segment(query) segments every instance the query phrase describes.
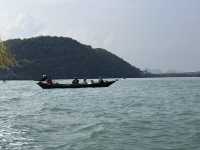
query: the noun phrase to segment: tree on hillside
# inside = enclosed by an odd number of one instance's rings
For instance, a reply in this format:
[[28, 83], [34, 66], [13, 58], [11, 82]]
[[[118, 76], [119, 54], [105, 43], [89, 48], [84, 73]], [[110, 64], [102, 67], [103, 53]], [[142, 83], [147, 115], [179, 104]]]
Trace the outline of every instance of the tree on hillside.
[[14, 57], [8, 49], [4, 42], [0, 39], [0, 69], [5, 69], [14, 65], [16, 62]]

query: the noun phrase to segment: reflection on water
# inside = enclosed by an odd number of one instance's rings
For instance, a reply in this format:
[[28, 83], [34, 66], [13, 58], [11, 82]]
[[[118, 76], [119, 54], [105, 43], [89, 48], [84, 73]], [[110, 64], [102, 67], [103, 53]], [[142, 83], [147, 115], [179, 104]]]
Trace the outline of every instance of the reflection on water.
[[8, 150], [13, 149], [23, 149], [23, 147], [25, 147], [31, 143], [32, 139], [31, 140], [28, 136], [27, 138], [26, 135], [27, 131], [23, 129], [24, 130], [20, 130], [13, 128], [12, 127], [9, 122], [10, 121], [6, 122], [7, 121], [3, 122], [1, 120], [0, 127], [1, 125], [0, 134], [0, 149], [4, 149]]

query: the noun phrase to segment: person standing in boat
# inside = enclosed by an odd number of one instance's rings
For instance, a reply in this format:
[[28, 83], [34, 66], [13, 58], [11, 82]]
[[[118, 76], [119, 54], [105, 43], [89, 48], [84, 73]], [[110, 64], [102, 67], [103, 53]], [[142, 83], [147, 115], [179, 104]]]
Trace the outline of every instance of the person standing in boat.
[[48, 78], [46, 74], [43, 74], [40, 80], [41, 81], [46, 81]]

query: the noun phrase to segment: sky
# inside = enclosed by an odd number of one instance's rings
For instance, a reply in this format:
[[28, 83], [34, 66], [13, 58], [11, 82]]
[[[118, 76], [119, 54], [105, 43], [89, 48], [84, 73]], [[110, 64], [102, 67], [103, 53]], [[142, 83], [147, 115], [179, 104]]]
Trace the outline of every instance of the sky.
[[149, 68], [152, 69], [160, 69], [164, 71], [200, 71], [200, 0], [98, 0], [0, 0], [0, 36], [4, 39], [25, 38], [42, 35], [64, 36], [73, 38], [85, 44], [90, 45], [95, 48], [104, 48], [113, 53], [121, 57], [133, 65], [143, 69]]

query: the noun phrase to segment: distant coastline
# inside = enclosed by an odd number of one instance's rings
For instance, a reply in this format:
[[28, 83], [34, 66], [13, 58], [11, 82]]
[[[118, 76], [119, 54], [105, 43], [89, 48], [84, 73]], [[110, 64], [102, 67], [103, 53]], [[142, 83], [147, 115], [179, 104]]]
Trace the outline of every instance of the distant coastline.
[[181, 73], [161, 73], [157, 74], [151, 73], [144, 73], [144, 78], [158, 78], [173, 77], [200, 77], [200, 72], [185, 72]]

